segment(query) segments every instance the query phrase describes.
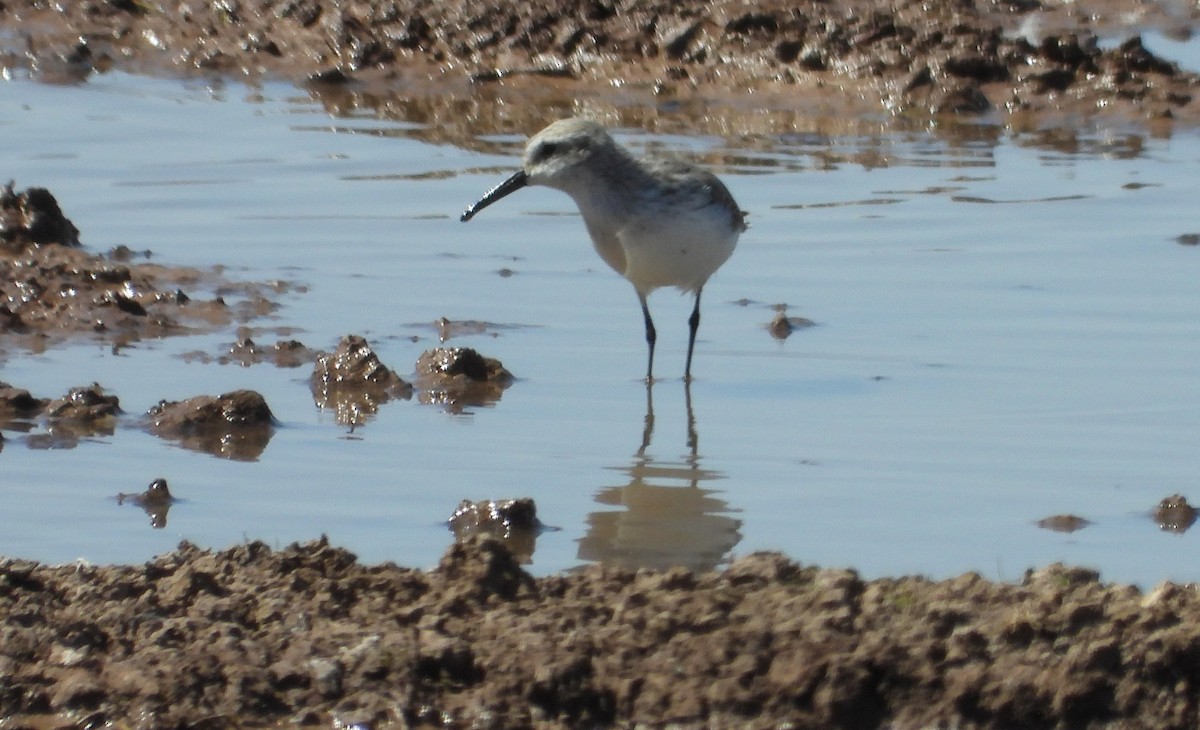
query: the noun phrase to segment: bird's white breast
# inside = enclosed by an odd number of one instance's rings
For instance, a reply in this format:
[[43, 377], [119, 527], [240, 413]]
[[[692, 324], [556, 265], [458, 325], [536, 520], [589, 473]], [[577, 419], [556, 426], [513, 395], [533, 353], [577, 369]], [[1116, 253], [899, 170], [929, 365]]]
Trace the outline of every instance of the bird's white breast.
[[687, 291], [696, 291], [732, 255], [739, 233], [731, 228], [729, 211], [720, 206], [710, 205], [698, 210], [689, 211], [667, 210], [633, 217], [616, 235], [625, 255], [625, 270], [623, 274], [639, 291], [646, 293], [656, 288], [672, 286]]

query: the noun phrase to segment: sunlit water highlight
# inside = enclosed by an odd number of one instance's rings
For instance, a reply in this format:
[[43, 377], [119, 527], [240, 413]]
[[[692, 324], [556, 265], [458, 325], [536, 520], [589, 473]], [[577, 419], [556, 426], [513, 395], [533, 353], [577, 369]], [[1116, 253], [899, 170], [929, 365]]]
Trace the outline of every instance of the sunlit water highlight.
[[[1093, 128], [1070, 145], [1047, 145], [1045, 137], [981, 133], [975, 142], [951, 143], [923, 134], [850, 139], [790, 128], [756, 141], [618, 134], [626, 144], [727, 161], [721, 173], [753, 224], [734, 256], [708, 285], [690, 395], [680, 383], [690, 299], [661, 291], [651, 301], [661, 337], [649, 420], [640, 314], [631, 288], [597, 259], [568, 198], [551, 190], [525, 190], [463, 226], [457, 214], [514, 166], [522, 140], [499, 135], [499, 155], [416, 141], [419, 125], [360, 114], [338, 119], [290, 86], [219, 87], [107, 74], [76, 87], [44, 86], [20, 79], [0, 84], [0, 124], [10, 152], [0, 176], [53, 191], [92, 251], [123, 244], [172, 264], [225, 265], [236, 278], [298, 282], [268, 327], [290, 328], [308, 346], [330, 349], [344, 333], [364, 334], [385, 362], [406, 375], [421, 352], [438, 344], [430, 323], [439, 318], [488, 320], [506, 327], [453, 340], [500, 359], [519, 379], [495, 406], [455, 415], [414, 401], [393, 402], [353, 433], [312, 404], [307, 369], [186, 362], [184, 352], [218, 353], [235, 340], [234, 332], [145, 343], [116, 353], [92, 343], [5, 356], [0, 379], [48, 398], [96, 380], [119, 397], [127, 415], [115, 434], [61, 450], [35, 450], [11, 430], [0, 458], [0, 554], [51, 561], [138, 562], [184, 539], [217, 549], [250, 538], [280, 545], [324, 534], [368, 560], [432, 566], [452, 538], [443, 523], [461, 498], [533, 497], [544, 522], [562, 529], [541, 536], [531, 569], [546, 574], [593, 560], [703, 566], [758, 549], [777, 549], [800, 561], [855, 568], [870, 576], [915, 572], [940, 577], [971, 570], [1002, 580], [1056, 559], [1098, 568], [1111, 580], [1200, 580], [1193, 533], [1164, 534], [1148, 515], [1159, 500], [1178, 491], [1199, 502], [1200, 247], [1178, 242], [1199, 231], [1200, 143], [1193, 132], [1160, 139]], [[133, 427], [153, 403], [244, 388], [261, 391], [282, 424], [258, 462], [234, 462], [184, 450]], [[161, 531], [112, 495], [139, 490], [163, 476], [182, 499]], [[779, 342], [765, 330], [778, 303], [817, 324]], [[1039, 529], [1036, 520], [1067, 512], [1096, 523], [1070, 535]]]

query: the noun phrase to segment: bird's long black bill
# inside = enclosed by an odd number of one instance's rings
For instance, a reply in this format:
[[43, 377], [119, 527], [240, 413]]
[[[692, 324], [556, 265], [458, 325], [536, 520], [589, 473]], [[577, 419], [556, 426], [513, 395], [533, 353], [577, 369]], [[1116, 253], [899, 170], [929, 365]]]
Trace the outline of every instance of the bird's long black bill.
[[460, 218], [461, 222], [466, 222], [483, 209], [527, 185], [527, 176], [523, 170], [516, 173], [484, 194], [482, 198], [464, 211]]

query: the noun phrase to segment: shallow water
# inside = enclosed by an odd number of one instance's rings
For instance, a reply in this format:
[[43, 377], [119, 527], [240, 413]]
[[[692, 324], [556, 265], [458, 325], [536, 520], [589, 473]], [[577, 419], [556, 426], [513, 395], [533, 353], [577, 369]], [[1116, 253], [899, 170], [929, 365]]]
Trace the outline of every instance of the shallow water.
[[[349, 332], [367, 336], [384, 362], [406, 375], [421, 352], [438, 344], [432, 322], [441, 316], [500, 325], [450, 341], [500, 359], [519, 379], [495, 405], [457, 414], [415, 401], [389, 403], [366, 425], [350, 430], [313, 405], [305, 368], [222, 365], [182, 356], [199, 351], [215, 356], [236, 339], [234, 332], [142, 343], [116, 353], [94, 343], [5, 356], [0, 378], [46, 398], [95, 380], [122, 399], [123, 428], [70, 449], [37, 450], [11, 430], [0, 458], [0, 554], [52, 561], [137, 562], [187, 540], [216, 549], [250, 538], [280, 545], [324, 534], [368, 560], [432, 566], [452, 538], [443, 523], [461, 498], [533, 497], [550, 530], [539, 538], [531, 569], [545, 574], [593, 561], [704, 566], [756, 550], [777, 549], [800, 561], [855, 568], [868, 576], [916, 572], [940, 578], [971, 570], [1002, 580], [1057, 559], [1100, 569], [1107, 579], [1142, 583], [1199, 580], [1194, 532], [1164, 533], [1148, 515], [1160, 499], [1178, 491], [1199, 502], [1200, 247], [1178, 242], [1199, 231], [1200, 138], [1192, 131], [1158, 139], [1114, 127], [1069, 134], [1009, 133], [981, 124], [952, 136], [925, 132], [852, 136], [786, 126], [736, 139], [619, 133], [621, 141], [713, 161], [753, 223], [734, 256], [708, 285], [690, 393], [681, 382], [690, 299], [665, 291], [650, 299], [660, 335], [650, 420], [641, 321], [632, 289], [596, 258], [567, 197], [549, 190], [525, 190], [463, 226], [457, 214], [514, 167], [521, 138], [488, 133], [473, 150], [428, 141], [426, 121], [332, 115], [305, 92], [277, 84], [255, 88], [105, 74], [78, 86], [46, 86], [20, 78], [0, 84], [0, 128], [10, 149], [3, 177], [52, 190], [92, 251], [123, 244], [166, 263], [226, 267], [237, 278], [296, 282], [255, 340], [269, 345], [281, 333], [325, 349]], [[157, 402], [242, 388], [261, 391], [282, 424], [257, 462], [236, 462], [186, 450], [137, 430], [136, 417]], [[139, 490], [163, 476], [180, 498], [163, 530], [112, 495]], [[817, 323], [780, 342], [765, 329], [778, 303]], [[1067, 512], [1095, 522], [1071, 535], [1039, 529], [1036, 520]]]

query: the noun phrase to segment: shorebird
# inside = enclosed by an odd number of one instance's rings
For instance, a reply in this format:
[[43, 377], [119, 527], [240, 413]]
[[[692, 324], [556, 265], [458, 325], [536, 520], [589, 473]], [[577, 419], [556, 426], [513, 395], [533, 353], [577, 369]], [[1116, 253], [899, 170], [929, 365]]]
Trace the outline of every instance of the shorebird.
[[600, 124], [580, 117], [556, 121], [529, 139], [520, 170], [485, 194], [461, 214], [464, 223], [485, 208], [525, 186], [538, 185], [559, 189], [571, 196], [579, 208], [595, 249], [604, 262], [633, 284], [643, 313], [648, 353], [646, 381], [652, 383], [656, 332], [646, 298], [656, 288], [672, 286], [695, 295], [695, 304], [689, 320], [689, 337], [684, 379], [691, 381], [690, 367], [700, 316], [700, 294], [709, 277], [731, 256], [740, 234], [746, 229], [745, 213], [739, 208], [726, 186], [711, 172], [683, 161], [638, 159], [614, 141]]

